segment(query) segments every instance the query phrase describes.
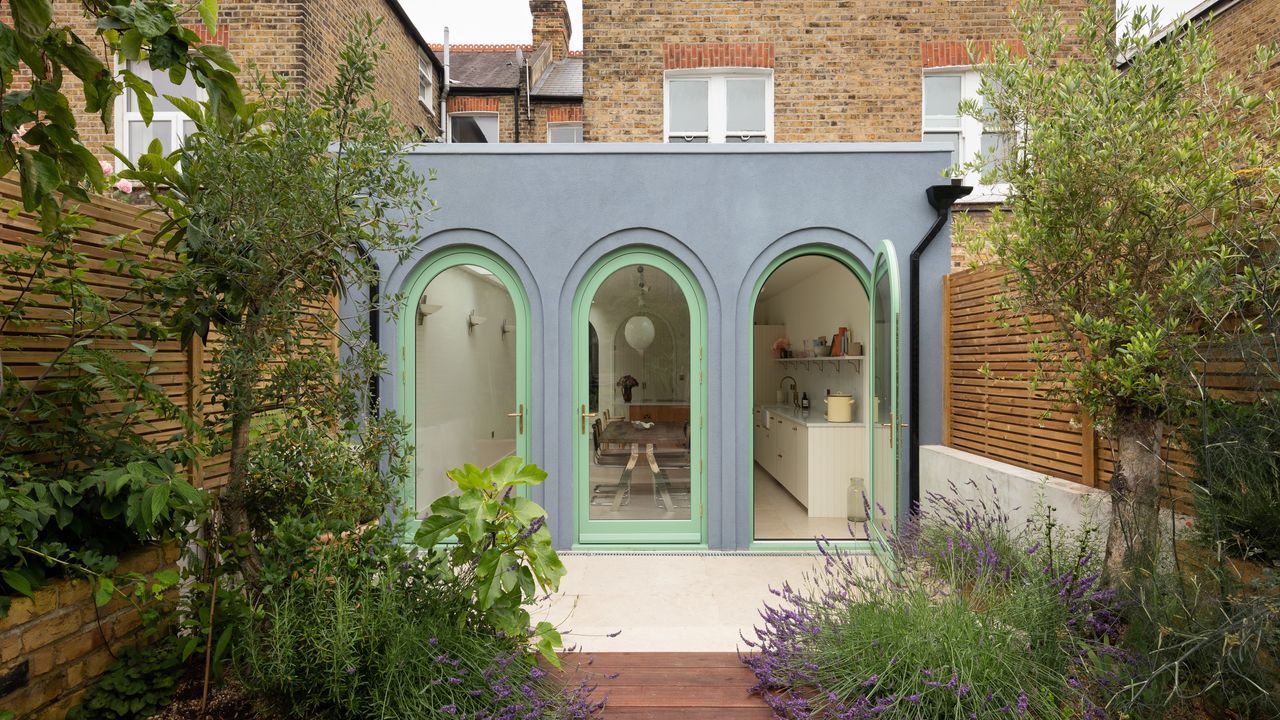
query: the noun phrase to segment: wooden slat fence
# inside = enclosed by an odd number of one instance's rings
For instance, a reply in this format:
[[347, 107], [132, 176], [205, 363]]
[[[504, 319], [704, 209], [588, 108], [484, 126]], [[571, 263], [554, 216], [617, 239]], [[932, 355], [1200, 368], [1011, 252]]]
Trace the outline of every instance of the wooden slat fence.
[[[944, 439], [943, 444], [1045, 474], [1099, 488], [1107, 488], [1115, 465], [1112, 445], [1075, 406], [1061, 405], [1030, 386], [1035, 364], [1029, 345], [1052, 330], [1049, 318], [1033, 318], [1029, 332], [1020, 317], [1012, 316], [1000, 306], [999, 297], [1005, 290], [1005, 271], [985, 267], [957, 272], [944, 278]], [[1178, 508], [1186, 510], [1193, 461], [1175, 442], [1164, 443], [1168, 474], [1163, 484], [1168, 497], [1179, 499]], [[1239, 363], [1219, 363], [1210, 377], [1213, 386], [1227, 390], [1240, 387], [1245, 373]]]
[[[141, 208], [106, 198], [95, 198], [89, 203], [79, 204], [75, 211], [94, 220], [95, 224], [81, 232], [74, 248], [86, 256], [86, 281], [106, 298], [121, 299], [121, 307], [127, 309], [131, 278], [110, 268], [107, 261], [125, 252], [137, 259], [148, 258], [148, 240], [157, 232], [161, 221], [156, 214], [143, 215]], [[167, 395], [180, 409], [198, 414], [203, 406], [199, 388], [200, 369], [208, 363], [208, 354], [197, 339], [193, 346], [184, 350], [176, 340], [160, 343], [152, 361], [160, 369], [151, 379], [165, 389]], [[0, 348], [5, 366], [22, 381], [34, 381], [46, 368], [40, 364], [52, 360], [65, 345], [56, 328], [29, 323], [20, 326], [10, 323], [0, 334]], [[0, 253], [37, 245], [39, 228], [33, 215], [22, 212], [12, 214], [0, 213]], [[226, 457], [207, 458], [199, 467], [188, 468], [193, 482], [213, 489], [225, 483]], [[28, 319], [56, 321], [65, 315], [67, 307], [55, 298], [41, 296], [28, 314]], [[183, 429], [177, 421], [145, 417], [151, 423], [141, 431], [154, 439], [168, 439]], [[0, 178], [0, 205], [5, 211], [21, 205], [19, 188], [14, 177]], [[0, 277], [0, 307], [6, 307], [17, 298], [27, 278], [21, 277]], [[94, 342], [119, 351], [121, 358], [143, 361], [146, 356], [131, 345], [132, 337], [127, 340], [100, 338]], [[146, 259], [149, 271], [164, 272], [175, 268], [174, 258], [158, 256]], [[120, 247], [111, 247], [111, 237], [134, 234], [137, 238]]]

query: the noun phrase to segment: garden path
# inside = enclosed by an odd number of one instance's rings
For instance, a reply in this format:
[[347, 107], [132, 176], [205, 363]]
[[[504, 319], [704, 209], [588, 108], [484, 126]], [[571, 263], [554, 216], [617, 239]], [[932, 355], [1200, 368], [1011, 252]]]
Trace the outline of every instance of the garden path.
[[568, 570], [558, 594], [543, 602], [534, 613], [535, 620], [548, 619], [562, 629], [566, 645], [575, 645], [587, 653], [650, 652], [673, 653], [706, 652], [733, 653], [743, 647], [739, 634], [753, 637], [752, 628], [759, 620], [758, 612], [764, 603], [777, 600], [768, 590], [788, 582], [793, 586], [801, 586], [805, 574], [821, 570], [821, 556], [807, 553], [772, 554], [651, 552], [647, 553], [588, 553], [566, 552], [560, 555]]

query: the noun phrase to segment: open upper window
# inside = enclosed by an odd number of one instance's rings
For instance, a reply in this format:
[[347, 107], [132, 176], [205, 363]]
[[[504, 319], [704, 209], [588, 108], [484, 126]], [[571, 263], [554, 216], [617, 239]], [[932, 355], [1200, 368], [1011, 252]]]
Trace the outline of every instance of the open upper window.
[[[926, 70], [923, 80], [923, 141], [949, 143], [953, 149], [952, 165], [960, 166], [973, 161], [980, 152], [987, 159], [1002, 157], [1007, 145], [1007, 134], [995, 128], [985, 127], [979, 119], [962, 115], [959, 109], [961, 101], [971, 100], [981, 103], [979, 74], [969, 67]], [[975, 193], [980, 196], [1001, 193], [1000, 185], [982, 187], [983, 192]], [[979, 185], [981, 173], [973, 172], [965, 176], [966, 183]]]
[[434, 69], [429, 61], [419, 56], [418, 67], [418, 75], [419, 79], [418, 96], [421, 103], [434, 115], [436, 112], [434, 102]]
[[556, 122], [547, 124], [547, 143], [583, 143], [583, 127], [581, 122]]
[[771, 70], [743, 69], [667, 71], [665, 86], [665, 138], [668, 143], [763, 143], [773, 141], [773, 75]]
[[134, 161], [147, 150], [153, 140], [159, 140], [166, 154], [181, 145], [184, 138], [195, 130], [195, 125], [164, 96], [184, 97], [199, 100], [203, 99], [204, 93], [196, 84], [191, 72], [187, 72], [181, 84], [172, 82], [168, 71], [154, 72], [146, 61], [129, 61], [126, 68], [142, 79], [150, 81], [156, 92], [152, 98], [153, 116], [149, 126], [143, 118], [135, 93], [127, 87], [123, 97], [123, 108], [118, 125], [117, 142], [119, 150], [127, 157]]
[[500, 143], [499, 131], [500, 129], [498, 113], [450, 113], [449, 120], [451, 127], [451, 141], [457, 143]]

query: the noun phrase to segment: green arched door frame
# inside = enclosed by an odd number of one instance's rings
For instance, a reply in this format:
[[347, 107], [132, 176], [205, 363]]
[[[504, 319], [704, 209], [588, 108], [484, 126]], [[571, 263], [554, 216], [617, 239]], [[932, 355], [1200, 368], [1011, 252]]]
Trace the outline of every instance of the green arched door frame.
[[[572, 311], [573, 365], [573, 414], [568, 427], [574, 440], [574, 480], [573, 487], [576, 543], [582, 545], [626, 545], [645, 546], [660, 545], [705, 546], [707, 534], [706, 509], [707, 486], [705, 467], [707, 440], [706, 410], [707, 406], [706, 378], [707, 304], [700, 285], [691, 271], [674, 256], [657, 248], [646, 246], [629, 246], [612, 252], [595, 263], [582, 279], [575, 294]], [[673, 279], [681, 290], [690, 309], [690, 391], [691, 446], [690, 465], [691, 483], [689, 520], [590, 520], [590, 435], [584, 431], [582, 415], [588, 402], [589, 390], [588, 326], [591, 302], [603, 281], [620, 269], [640, 263], [658, 269]]]
[[[503, 285], [511, 296], [516, 316], [516, 410], [524, 415], [518, 420], [515, 453], [529, 461], [529, 423], [534, 416], [531, 404], [530, 382], [531, 372], [531, 312], [527, 292], [513, 268], [496, 254], [476, 246], [455, 246], [439, 250], [426, 257], [408, 276], [404, 285], [404, 301], [399, 310], [397, 339], [399, 344], [400, 364], [398, 380], [401, 415], [417, 438], [417, 385], [416, 360], [417, 308], [419, 299], [433, 280], [446, 270], [465, 265], [478, 266], [493, 274]], [[405, 506], [414, 509], [415, 517], [408, 523], [407, 536], [411, 538], [418, 524], [416, 517], [418, 500], [416, 496], [417, 456], [415, 451], [412, 461], [409, 480], [402, 489], [401, 499]]]
[[[810, 244], [796, 247], [783, 252], [773, 259], [758, 276], [750, 297], [746, 326], [741, 334], [743, 338], [752, 338], [752, 328], [755, 310], [761, 292], [769, 277], [781, 266], [791, 260], [805, 256], [820, 256], [829, 258], [841, 264], [853, 274], [868, 296], [868, 307], [870, 308], [872, 289], [870, 272], [852, 253], [837, 247], [819, 244]], [[777, 540], [759, 541], [755, 540], [754, 470], [745, 480], [748, 498], [747, 530], [749, 544], [760, 549], [813, 549], [813, 540]], [[751, 398], [748, 406], [753, 412], [758, 403], [754, 396], [755, 380], [755, 357], [749, 361], [750, 370], [747, 379], [747, 388]], [[747, 432], [745, 467], [753, 469], [755, 460], [754, 433]], [[864, 549], [869, 543], [865, 540], [840, 541], [857, 549]], [[742, 420], [736, 417], [734, 427]]]
[[[883, 498], [875, 491], [878, 447], [876, 436], [876, 418], [868, 416], [869, 477], [871, 481], [872, 519], [868, 524], [872, 531], [872, 550], [887, 563], [891, 560], [887, 535], [896, 528], [898, 499], [902, 477], [900, 429], [903, 425], [899, 401], [900, 391], [900, 366], [901, 300], [900, 275], [895, 246], [889, 239], [881, 240], [875, 256], [870, 296], [871, 308], [871, 343], [869, 359], [873, 397], [877, 374], [883, 371], [887, 374], [887, 385], [889, 396], [888, 449], [890, 457], [888, 470], [891, 474], [891, 491]], [[887, 333], [890, 360], [887, 368], [879, 367], [880, 348], [875, 323], [878, 316], [886, 311]], [[879, 308], [879, 297], [874, 288], [882, 277], [888, 281], [890, 308]], [[877, 513], [881, 513], [887, 522], [874, 522]]]

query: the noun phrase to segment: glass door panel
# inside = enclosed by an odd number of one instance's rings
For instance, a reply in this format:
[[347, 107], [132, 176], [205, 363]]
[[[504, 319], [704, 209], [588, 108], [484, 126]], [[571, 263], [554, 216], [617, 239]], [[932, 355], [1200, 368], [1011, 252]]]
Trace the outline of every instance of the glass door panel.
[[401, 322], [413, 323], [409, 372], [412, 376], [415, 455], [411, 501], [417, 519], [425, 518], [434, 499], [458, 491], [446, 471], [469, 463], [484, 468], [513, 453], [527, 458], [527, 348], [527, 306], [513, 274], [481, 253], [461, 253], [441, 261], [434, 270], [413, 285], [408, 312]]
[[701, 443], [701, 397], [698, 383], [702, 337], [702, 309], [697, 295], [682, 270], [659, 256], [630, 251], [607, 262], [589, 277], [579, 299], [576, 317], [576, 398], [574, 428], [578, 441], [577, 484], [580, 543], [700, 542], [702, 514]]
[[871, 364], [872, 369], [871, 444], [871, 529], [874, 541], [883, 541], [886, 533], [892, 530], [895, 524], [901, 447], [898, 396], [899, 300], [898, 276], [893, 244], [885, 240], [877, 254], [873, 276]]

